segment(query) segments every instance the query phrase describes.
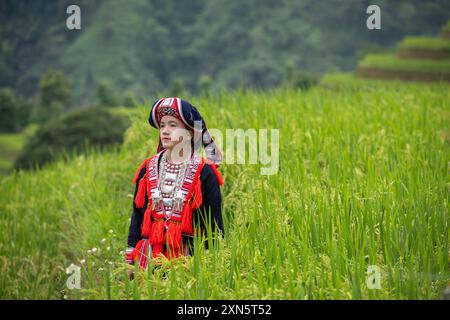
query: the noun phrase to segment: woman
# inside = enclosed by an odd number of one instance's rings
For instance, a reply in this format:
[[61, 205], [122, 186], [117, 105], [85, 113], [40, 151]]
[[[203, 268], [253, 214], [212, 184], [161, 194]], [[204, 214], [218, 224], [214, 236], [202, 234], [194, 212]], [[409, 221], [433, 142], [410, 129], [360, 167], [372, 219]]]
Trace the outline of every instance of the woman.
[[[150, 125], [160, 130], [157, 154], [145, 160], [140, 166], [133, 181], [136, 185], [126, 253], [126, 262], [132, 264], [137, 263], [146, 270], [151, 260], [159, 257], [174, 258], [192, 253], [192, 239], [194, 230], [204, 233], [205, 223], [211, 222], [212, 230], [224, 233], [222, 216], [220, 188], [224, 182], [217, 169], [222, 157], [210, 135], [203, 119], [197, 109], [188, 102], [176, 97], [156, 100], [152, 106], [149, 118]], [[205, 148], [206, 160], [200, 153], [202, 144]]]

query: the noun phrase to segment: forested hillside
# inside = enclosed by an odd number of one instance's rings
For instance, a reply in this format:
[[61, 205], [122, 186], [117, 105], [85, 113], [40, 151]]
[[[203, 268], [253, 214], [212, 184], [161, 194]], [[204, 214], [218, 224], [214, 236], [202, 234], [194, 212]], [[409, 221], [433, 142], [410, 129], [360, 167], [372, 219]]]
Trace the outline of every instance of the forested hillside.
[[[0, 87], [12, 87], [16, 94], [28, 97], [35, 95], [38, 90], [38, 80], [49, 68], [62, 69], [74, 82], [74, 97], [79, 104], [91, 104], [99, 86], [123, 96], [127, 94], [142, 97], [170, 88], [184, 88], [196, 94], [202, 85], [212, 88], [229, 87], [234, 88], [240, 85], [266, 88], [279, 85], [283, 81], [286, 65], [291, 64], [297, 69], [319, 74], [330, 71], [354, 69], [359, 58], [369, 52], [377, 52], [389, 50], [406, 35], [435, 35], [449, 17], [450, 2], [443, 0], [426, 1], [418, 0], [376, 1], [381, 8], [382, 30], [370, 30], [366, 29], [366, 7], [373, 2], [364, 0], [288, 1], [149, 0], [71, 1], [0, 1]], [[77, 4], [81, 10], [81, 30], [68, 30], [66, 26], [68, 4]]]

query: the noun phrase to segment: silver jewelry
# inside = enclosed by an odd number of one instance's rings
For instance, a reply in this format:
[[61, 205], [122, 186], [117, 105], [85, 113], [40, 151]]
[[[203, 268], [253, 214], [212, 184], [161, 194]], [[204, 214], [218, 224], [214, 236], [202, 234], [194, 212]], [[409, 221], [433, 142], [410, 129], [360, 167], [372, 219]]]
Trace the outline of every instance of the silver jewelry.
[[162, 197], [161, 193], [159, 189], [152, 191], [151, 199], [152, 197], [152, 209], [155, 210], [158, 208], [159, 208], [160, 200], [161, 202]]
[[[172, 165], [167, 162], [167, 152], [163, 152], [159, 167], [159, 177], [157, 193], [152, 194], [152, 199], [156, 205], [156, 208], [159, 208], [159, 204], [163, 201], [163, 208], [166, 219], [166, 223], [170, 218], [173, 210], [178, 212], [182, 210], [184, 202], [184, 195], [181, 189], [182, 184], [184, 180], [186, 172], [190, 159], [187, 159], [182, 163], [178, 165]], [[169, 198], [162, 197], [161, 192], [171, 195]], [[175, 171], [174, 166], [179, 166], [180, 168], [177, 174]], [[173, 207], [169, 212], [166, 212], [166, 207]], [[169, 185], [164, 182], [170, 182], [173, 183]]]

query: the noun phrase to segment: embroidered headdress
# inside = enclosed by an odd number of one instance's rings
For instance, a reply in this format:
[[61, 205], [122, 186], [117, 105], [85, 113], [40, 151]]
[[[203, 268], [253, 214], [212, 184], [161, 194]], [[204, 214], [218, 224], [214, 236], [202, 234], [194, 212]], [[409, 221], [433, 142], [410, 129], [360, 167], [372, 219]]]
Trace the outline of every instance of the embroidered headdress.
[[[211, 161], [218, 166], [222, 160], [222, 153], [217, 147], [212, 138], [201, 115], [194, 105], [192, 105], [188, 102], [177, 97], [172, 97], [170, 98], [163, 98], [155, 100], [152, 106], [149, 117], [149, 124], [153, 127], [159, 129], [160, 124], [162, 117], [167, 115], [172, 116], [183, 122], [190, 131], [194, 133], [194, 146], [204, 146], [207, 159]], [[164, 149], [162, 145], [161, 139], [159, 139], [157, 153]]]

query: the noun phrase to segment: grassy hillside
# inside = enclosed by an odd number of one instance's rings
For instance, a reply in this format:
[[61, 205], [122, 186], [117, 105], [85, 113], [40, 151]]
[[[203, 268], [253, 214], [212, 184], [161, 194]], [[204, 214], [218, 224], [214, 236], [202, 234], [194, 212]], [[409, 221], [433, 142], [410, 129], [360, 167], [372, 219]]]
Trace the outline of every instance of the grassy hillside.
[[438, 38], [426, 37], [406, 37], [399, 45], [399, 49], [418, 49], [438, 51], [443, 51], [450, 52], [450, 42], [443, 39]]
[[1, 134], [0, 137], [0, 172], [5, 173], [11, 169], [12, 165], [17, 154], [21, 149], [24, 143], [25, 137], [21, 134]]
[[[449, 84], [405, 84], [397, 82], [360, 81], [346, 75], [326, 77], [322, 86], [306, 92], [281, 89], [263, 92], [251, 91], [226, 92], [211, 98], [190, 98], [200, 109], [211, 128], [280, 128], [280, 172], [271, 176], [260, 176], [261, 165], [224, 164], [221, 168], [225, 182], [223, 193], [226, 239], [208, 254], [199, 249], [194, 257], [183, 259], [142, 276], [142, 285], [125, 280], [123, 259], [132, 201], [132, 177], [140, 162], [155, 151], [157, 132], [148, 126], [146, 108], [134, 118], [123, 147], [104, 154], [93, 152], [67, 163], [59, 162], [33, 173], [20, 172], [4, 179], [0, 186], [0, 260], [0, 298], [193, 299], [359, 299], [437, 299], [450, 278], [449, 265], [448, 164], [450, 160]], [[67, 291], [65, 269], [72, 263], [82, 267], [82, 290]], [[381, 271], [381, 290], [369, 290], [366, 285], [366, 270], [369, 265], [377, 265]]]
[[[358, 64], [356, 75], [361, 77], [381, 79], [397, 79], [405, 81], [436, 82], [450, 82], [450, 40], [444, 37], [410, 37], [405, 38], [397, 47], [396, 54], [370, 54], [363, 58]], [[444, 34], [446, 26], [443, 26], [441, 35]]]
[[36, 132], [38, 125], [32, 124], [19, 133], [6, 133], [0, 134], [0, 174], [2, 175], [6, 174], [12, 170], [15, 160], [25, 144], [28, 138]]
[[359, 63], [359, 67], [364, 68], [369, 68], [384, 69], [400, 71], [423, 72], [429, 72], [437, 74], [450, 74], [450, 60], [433, 60], [411, 59], [399, 59], [392, 55], [379, 54], [377, 55], [368, 55]]

